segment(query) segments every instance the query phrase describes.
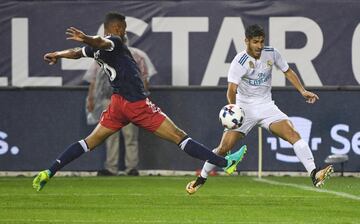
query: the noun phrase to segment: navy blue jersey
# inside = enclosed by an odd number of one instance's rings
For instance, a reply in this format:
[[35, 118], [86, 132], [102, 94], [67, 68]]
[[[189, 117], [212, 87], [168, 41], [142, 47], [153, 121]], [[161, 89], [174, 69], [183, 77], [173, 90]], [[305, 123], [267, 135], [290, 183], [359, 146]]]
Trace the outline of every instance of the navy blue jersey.
[[146, 98], [146, 96], [143, 83], [140, 77], [141, 75], [140, 71], [128, 48], [122, 41], [120, 37], [116, 36], [108, 36], [107, 39], [111, 40], [113, 44], [112, 48], [107, 50], [103, 50], [95, 49], [89, 46], [84, 47], [82, 50], [83, 56], [91, 57], [95, 59], [109, 77], [109, 80], [113, 89], [113, 93], [118, 94], [122, 96], [127, 100], [131, 102], [141, 100]]

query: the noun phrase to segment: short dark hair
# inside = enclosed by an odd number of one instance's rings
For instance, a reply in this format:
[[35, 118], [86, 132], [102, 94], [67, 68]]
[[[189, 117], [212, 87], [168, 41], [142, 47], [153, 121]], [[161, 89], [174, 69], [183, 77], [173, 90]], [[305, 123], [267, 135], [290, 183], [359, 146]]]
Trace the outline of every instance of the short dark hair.
[[107, 13], [107, 14], [105, 18], [104, 25], [106, 27], [108, 27], [109, 24], [116, 21], [117, 22], [121, 22], [125, 24], [126, 24], [125, 19], [126, 17], [123, 15], [119, 13], [115, 12], [111, 12]]
[[250, 39], [254, 37], [258, 37], [260, 36], [265, 37], [265, 33], [263, 28], [259, 25], [258, 24], [255, 24], [251, 25], [246, 28], [245, 35], [247, 39]]

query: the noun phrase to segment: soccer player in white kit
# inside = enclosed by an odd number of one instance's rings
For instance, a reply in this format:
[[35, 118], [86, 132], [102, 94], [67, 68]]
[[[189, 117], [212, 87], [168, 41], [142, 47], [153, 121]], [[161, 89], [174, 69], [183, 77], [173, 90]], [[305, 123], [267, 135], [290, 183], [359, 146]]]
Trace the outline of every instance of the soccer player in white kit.
[[[266, 129], [274, 135], [283, 139], [292, 144], [296, 155], [304, 166], [309, 174], [315, 187], [319, 187], [323, 185], [325, 180], [333, 171], [332, 164], [322, 169], [317, 169], [315, 165], [312, 153], [306, 141], [303, 140], [290, 121], [287, 115], [282, 112], [274, 103], [271, 96], [271, 87], [272, 69], [274, 65], [283, 72], [287, 79], [301, 94], [305, 98], [306, 102], [311, 104], [320, 98], [315, 94], [306, 90], [300, 81], [296, 73], [291, 69], [286, 61], [276, 49], [272, 47], [265, 47], [264, 42], [265, 34], [263, 28], [256, 24], [248, 27], [245, 32], [247, 49], [237, 54], [231, 64], [228, 73], [228, 80], [227, 99], [229, 104], [235, 104], [239, 106], [244, 110], [245, 116], [244, 122], [240, 128], [233, 130], [228, 130], [224, 131], [221, 141], [218, 147], [214, 149], [215, 154], [224, 155], [233, 148], [236, 143], [247, 135], [254, 126], [259, 126]], [[216, 166], [206, 161], [200, 175], [194, 180], [188, 183], [185, 190], [190, 194], [195, 193], [205, 182], [209, 174]]]

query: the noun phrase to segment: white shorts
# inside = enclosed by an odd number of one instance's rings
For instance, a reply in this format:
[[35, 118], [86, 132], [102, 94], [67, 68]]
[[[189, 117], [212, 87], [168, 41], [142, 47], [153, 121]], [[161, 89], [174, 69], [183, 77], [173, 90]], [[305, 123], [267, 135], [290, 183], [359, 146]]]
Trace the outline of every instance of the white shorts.
[[245, 116], [244, 122], [240, 128], [234, 130], [245, 134], [246, 135], [250, 132], [253, 127], [257, 125], [268, 130], [269, 132], [269, 126], [274, 122], [276, 122], [282, 120], [289, 120], [288, 116], [279, 109], [274, 103], [274, 101], [271, 101], [271, 102], [263, 104], [255, 105], [240, 105], [240, 107], [244, 110]]

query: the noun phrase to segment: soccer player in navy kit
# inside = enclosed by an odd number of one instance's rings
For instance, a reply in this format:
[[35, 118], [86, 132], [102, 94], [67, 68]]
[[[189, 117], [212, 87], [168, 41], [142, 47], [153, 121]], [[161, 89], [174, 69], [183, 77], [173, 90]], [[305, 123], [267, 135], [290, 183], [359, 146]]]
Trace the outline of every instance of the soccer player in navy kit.
[[82, 57], [91, 57], [95, 59], [109, 77], [109, 80], [113, 89], [113, 93], [109, 107], [103, 113], [99, 123], [90, 135], [84, 139], [74, 143], [67, 148], [54, 162], [49, 169], [39, 172], [33, 181], [33, 187], [39, 192], [55, 173], [69, 163], [77, 158], [85, 152], [90, 151], [103, 142], [106, 138], [119, 130], [130, 122], [149, 131], [162, 138], [176, 144], [189, 155], [195, 158], [209, 162], [224, 169], [229, 174], [235, 171], [237, 165], [241, 160], [247, 148], [243, 147], [234, 153], [225, 157], [218, 156], [201, 144], [191, 139], [184, 131], [180, 129], [155, 105], [148, 99], [145, 93], [143, 83], [139, 76], [140, 72], [130, 52], [122, 39], [126, 32], [126, 27], [125, 16], [112, 12], [107, 14], [104, 23], [106, 37], [94, 36], [90, 36], [73, 27], [69, 28], [66, 32], [68, 40], [72, 40], [86, 44], [86, 47], [53, 52], [44, 55], [44, 60], [51, 65], [56, 63], [59, 58], [78, 59]]

